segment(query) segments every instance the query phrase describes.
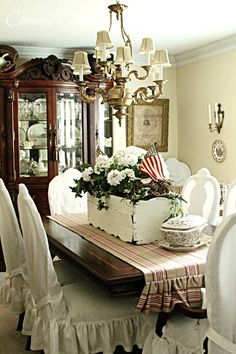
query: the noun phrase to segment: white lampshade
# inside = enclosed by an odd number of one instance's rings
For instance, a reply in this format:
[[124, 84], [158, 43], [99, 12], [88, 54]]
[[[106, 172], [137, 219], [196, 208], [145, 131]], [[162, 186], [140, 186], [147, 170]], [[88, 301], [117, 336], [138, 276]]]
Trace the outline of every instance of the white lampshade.
[[[76, 66], [73, 70], [74, 75], [81, 75], [81, 71], [80, 68], [81, 68], [80, 66]], [[88, 69], [84, 69], [82, 74], [85, 75], [89, 75], [91, 72], [92, 71]]]
[[153, 65], [161, 65], [163, 67], [170, 67], [171, 65], [168, 55], [168, 51], [164, 49], [159, 49], [155, 51], [154, 58], [152, 62]]
[[[93, 55], [94, 58], [99, 59], [101, 60], [103, 55], [103, 50], [97, 49]], [[111, 54], [109, 50], [110, 49], [106, 49], [106, 59], [110, 59], [111, 58]]]
[[131, 53], [130, 46], [123, 46], [121, 47], [117, 47], [116, 55], [115, 64], [120, 64], [124, 63], [127, 64], [131, 64], [133, 63], [133, 59], [131, 55]]
[[153, 42], [154, 41], [150, 38], [143, 38], [142, 41], [141, 48], [140, 46], [139, 54], [146, 54], [154, 51], [155, 50]]
[[98, 32], [97, 33], [97, 38], [96, 45], [95, 49], [99, 49], [105, 46], [107, 48], [105, 49], [111, 48], [113, 47], [112, 43], [110, 39], [109, 34], [107, 31], [100, 31]]
[[80, 52], [76, 52], [75, 51], [72, 65], [72, 69], [75, 69], [81, 67], [85, 69], [90, 69], [90, 66], [88, 60], [88, 56], [86, 52], [78, 51]]

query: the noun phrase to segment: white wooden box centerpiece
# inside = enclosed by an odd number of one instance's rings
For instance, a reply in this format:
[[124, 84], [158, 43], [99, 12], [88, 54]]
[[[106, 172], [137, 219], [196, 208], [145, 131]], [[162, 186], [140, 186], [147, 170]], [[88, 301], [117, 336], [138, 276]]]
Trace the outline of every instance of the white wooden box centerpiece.
[[170, 216], [170, 209], [171, 206], [169, 198], [159, 197], [147, 200], [141, 200], [135, 205], [127, 199], [112, 195], [108, 199], [108, 209], [97, 210], [98, 200], [88, 194], [88, 220], [90, 224], [103, 230], [108, 233], [118, 237], [125, 242], [133, 242], [137, 244], [144, 244], [157, 242], [162, 239], [161, 226], [166, 219]]

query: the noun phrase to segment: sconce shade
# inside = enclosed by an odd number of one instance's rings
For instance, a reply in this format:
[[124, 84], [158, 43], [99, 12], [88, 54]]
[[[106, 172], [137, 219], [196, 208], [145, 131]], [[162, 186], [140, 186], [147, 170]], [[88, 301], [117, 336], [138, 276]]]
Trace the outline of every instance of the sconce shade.
[[142, 39], [141, 48], [140, 46], [139, 54], [146, 54], [152, 52], [154, 52], [155, 49], [153, 44], [153, 40], [150, 38], [144, 38]]
[[98, 50], [105, 46], [106, 48], [106, 49], [114, 47], [110, 39], [109, 34], [107, 31], [100, 31], [98, 32], [97, 33], [97, 38], [96, 45], [95, 49], [99, 49]]
[[121, 64], [123, 63], [128, 64], [132, 64], [133, 62], [133, 60], [131, 54], [130, 47], [128, 46], [124, 46], [120, 47], [117, 47], [116, 57], [115, 62], [115, 64]]
[[83, 67], [85, 70], [88, 69], [90, 70], [90, 66], [88, 61], [88, 57], [86, 52], [78, 51], [80, 52], [75, 52], [74, 55], [72, 66], [73, 69], [76, 69], [80, 67]]
[[159, 49], [155, 51], [154, 58], [152, 64], [155, 65], [160, 65], [164, 67], [169, 67], [171, 66], [168, 55], [168, 51], [164, 49]]

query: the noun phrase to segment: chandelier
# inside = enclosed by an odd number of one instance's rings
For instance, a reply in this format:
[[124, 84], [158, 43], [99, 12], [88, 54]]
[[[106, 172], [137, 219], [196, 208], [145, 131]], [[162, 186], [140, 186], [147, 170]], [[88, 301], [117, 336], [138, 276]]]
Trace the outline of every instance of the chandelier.
[[[163, 86], [165, 82], [163, 79], [163, 68], [171, 66], [168, 56], [167, 50], [163, 49], [155, 50], [152, 39], [143, 37], [139, 53], [147, 55], [147, 65], [141, 66], [144, 74], [140, 76], [138, 70], [130, 70], [130, 65], [133, 64], [132, 51], [132, 44], [129, 36], [124, 29], [123, 20], [123, 11], [127, 6], [119, 3], [119, 0], [114, 4], [108, 6], [110, 14], [110, 25], [108, 31], [98, 31], [95, 49], [96, 65], [95, 64], [96, 72], [101, 76], [101, 81], [98, 87], [97, 86], [92, 94], [89, 90], [88, 82], [84, 80], [84, 76], [89, 74], [91, 70], [88, 59], [87, 53], [82, 51], [75, 52], [73, 60], [72, 67], [74, 74], [79, 76], [78, 87], [82, 102], [91, 103], [95, 101], [97, 95], [102, 95], [103, 102], [107, 102], [114, 110], [114, 115], [118, 118], [120, 126], [122, 118], [127, 117], [127, 108], [133, 103], [154, 103], [163, 92]], [[120, 23], [120, 29], [124, 45], [116, 48], [115, 60], [111, 59], [110, 51], [113, 46], [109, 36], [109, 32], [112, 26], [112, 14], [115, 13], [117, 19]], [[152, 75], [153, 85], [142, 86], [131, 93], [126, 84], [133, 79], [140, 80], [144, 80]], [[106, 83], [110, 80], [113, 84], [110, 89], [106, 89]]]

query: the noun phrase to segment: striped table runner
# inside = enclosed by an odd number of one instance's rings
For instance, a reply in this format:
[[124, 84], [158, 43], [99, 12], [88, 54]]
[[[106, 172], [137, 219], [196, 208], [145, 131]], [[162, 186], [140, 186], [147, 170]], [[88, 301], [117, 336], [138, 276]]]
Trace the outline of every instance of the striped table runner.
[[134, 245], [123, 241], [103, 231], [88, 224], [87, 216], [82, 214], [72, 214], [64, 216], [58, 215], [49, 216], [50, 218], [74, 232], [82, 236], [87, 240], [91, 242], [122, 260], [132, 265], [144, 273], [146, 283], [140, 297], [139, 301], [136, 309], [148, 311], [156, 311], [171, 312], [176, 303], [182, 302], [192, 307], [201, 307], [201, 293], [200, 288], [204, 286], [204, 279], [206, 259], [208, 246], [204, 246], [191, 252], [176, 252], [165, 250], [156, 244], [140, 245]]

